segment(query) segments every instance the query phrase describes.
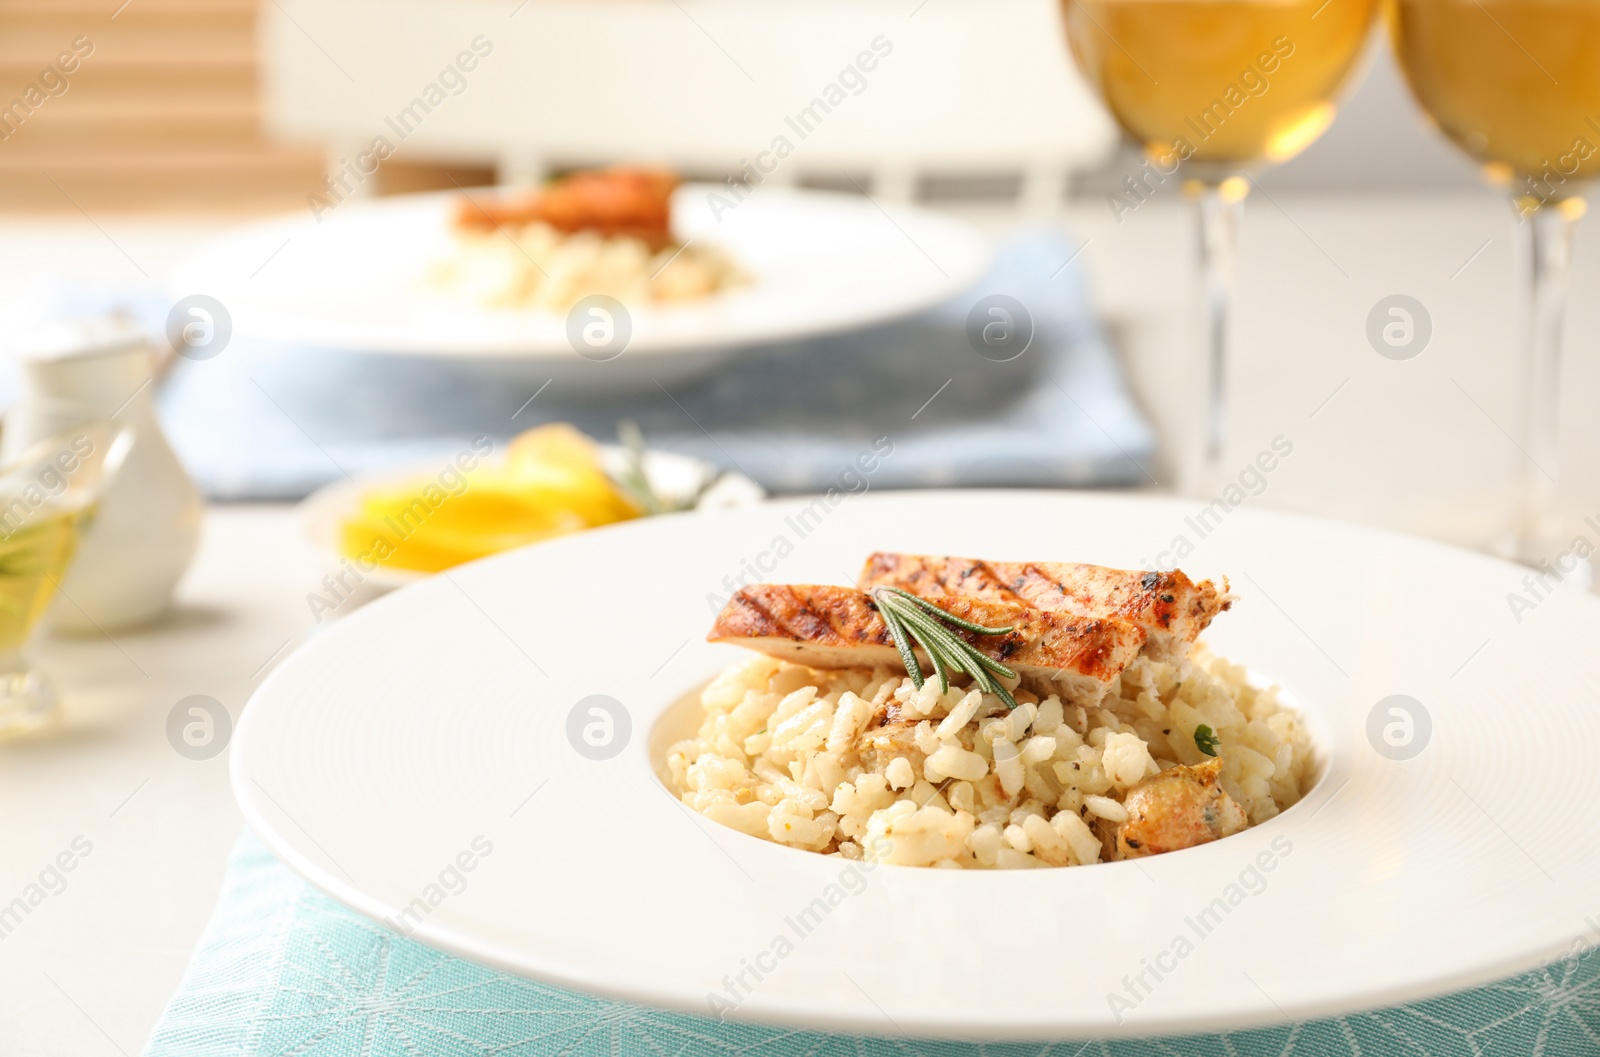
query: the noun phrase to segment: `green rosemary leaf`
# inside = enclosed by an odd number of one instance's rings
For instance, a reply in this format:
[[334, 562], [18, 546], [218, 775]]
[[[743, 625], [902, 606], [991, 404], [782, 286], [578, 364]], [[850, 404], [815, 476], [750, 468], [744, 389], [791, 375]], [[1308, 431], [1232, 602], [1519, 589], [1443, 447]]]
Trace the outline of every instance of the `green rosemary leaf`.
[[974, 651], [980, 664], [991, 672], [1006, 678], [1016, 678], [1015, 670], [985, 655], [978, 651]]
[[625, 462], [620, 473], [614, 479], [640, 506], [647, 516], [666, 512], [669, 506], [655, 490], [645, 469], [645, 447], [643, 435], [636, 423], [627, 418], [618, 423], [617, 432], [624, 448]]
[[903, 663], [916, 688], [920, 689], [924, 684], [924, 675], [906, 633], [897, 616], [889, 608], [879, 605], [879, 611], [901, 657]]
[[963, 672], [958, 658], [953, 657], [940, 646], [936, 645], [924, 645], [934, 663], [935, 670], [939, 677], [941, 693], [948, 692], [950, 685], [950, 675]]
[[957, 618], [940, 608], [899, 588], [881, 587], [872, 591], [872, 597], [895, 643], [914, 685], [921, 689], [925, 677], [916, 658], [912, 640], [929, 656], [943, 692], [949, 691], [949, 673], [969, 674], [982, 691], [997, 695], [1010, 710], [1018, 707], [1015, 698], [995, 677], [1016, 678], [1014, 670], [988, 657], [956, 633], [953, 627], [984, 635], [1005, 634], [1013, 628], [990, 628]]
[[923, 610], [943, 623], [978, 634], [987, 635], [1008, 634], [1014, 630], [1014, 626], [1008, 626], [993, 628], [977, 624], [957, 617], [929, 601], [899, 588], [884, 588], [880, 589], [891, 592]]
[[1009, 677], [1015, 674], [1011, 669], [989, 657], [970, 643], [959, 637], [952, 634], [951, 638], [964, 655], [976, 666], [997, 671]]
[[933, 664], [933, 672], [939, 679], [939, 693], [950, 691], [950, 673], [962, 670], [958, 664], [953, 664], [949, 653], [943, 650], [936, 635], [930, 635], [925, 627], [915, 624], [915, 620], [901, 614], [901, 619], [905, 620], [917, 637], [917, 642]]
[[941, 639], [941, 629], [921, 615], [906, 611], [898, 611], [896, 616], [915, 632], [917, 640], [929, 656], [940, 683], [942, 693], [949, 690], [949, 673], [947, 669], [959, 672], [963, 670], [950, 653]]
[[1017, 703], [1008, 690], [1002, 685], [987, 671], [980, 668], [973, 676], [974, 682], [979, 689], [987, 693], [993, 694], [1001, 699], [1006, 705], [1009, 710], [1017, 707]]

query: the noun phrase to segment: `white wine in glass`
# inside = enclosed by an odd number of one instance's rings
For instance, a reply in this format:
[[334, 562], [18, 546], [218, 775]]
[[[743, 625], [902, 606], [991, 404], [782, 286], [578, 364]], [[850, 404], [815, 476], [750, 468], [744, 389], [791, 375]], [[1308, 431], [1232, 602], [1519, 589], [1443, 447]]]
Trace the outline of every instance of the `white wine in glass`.
[[1202, 387], [1202, 429], [1178, 453], [1179, 489], [1200, 494], [1217, 484], [1225, 437], [1225, 359], [1233, 248], [1249, 170], [1293, 157], [1320, 136], [1336, 115], [1336, 98], [1359, 59], [1375, 14], [1377, 0], [1061, 0], [1070, 50], [1084, 75], [1127, 134], [1142, 146], [1149, 163], [1162, 178], [1176, 173], [1199, 204], [1205, 378]]
[[1522, 387], [1516, 432], [1525, 456], [1513, 538], [1501, 549], [1530, 565], [1557, 556], [1564, 542], [1553, 502], [1559, 450], [1558, 407], [1561, 336], [1574, 223], [1586, 212], [1582, 192], [1600, 170], [1600, 0], [1397, 0], [1389, 16], [1395, 51], [1411, 90], [1433, 124], [1481, 166], [1489, 182], [1507, 189], [1514, 207], [1524, 325]]

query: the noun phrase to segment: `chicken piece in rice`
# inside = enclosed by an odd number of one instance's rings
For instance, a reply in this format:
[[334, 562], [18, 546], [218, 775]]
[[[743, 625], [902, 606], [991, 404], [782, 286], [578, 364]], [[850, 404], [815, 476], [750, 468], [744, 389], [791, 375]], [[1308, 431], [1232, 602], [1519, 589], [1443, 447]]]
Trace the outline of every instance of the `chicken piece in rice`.
[[[957, 685], [942, 693], [934, 680], [918, 689], [903, 671], [884, 668], [817, 670], [767, 656], [755, 656], [727, 670], [701, 693], [705, 716], [696, 737], [671, 746], [666, 762], [669, 785], [694, 811], [750, 835], [810, 851], [898, 864], [958, 868], [1016, 868], [1087, 865], [1108, 856], [1155, 853], [1138, 836], [1148, 829], [1165, 852], [1265, 821], [1297, 801], [1312, 774], [1309, 744], [1297, 716], [1280, 705], [1275, 691], [1250, 687], [1242, 670], [1197, 649], [1190, 657], [1164, 661], [1141, 657], [1118, 677], [1098, 707], [1088, 708], [1021, 691], [1011, 712], [996, 696]], [[1195, 730], [1204, 723], [1215, 734], [1215, 760], [1195, 745]], [[1101, 838], [1123, 828], [1141, 848]], [[1174, 795], [1183, 786], [1159, 782], [1199, 785], [1204, 797]]]
[[1249, 824], [1244, 811], [1220, 785], [1221, 759], [1214, 759], [1191, 767], [1179, 765], [1141, 781], [1129, 791], [1122, 805], [1128, 816], [1115, 830], [1115, 849], [1118, 858], [1137, 858], [1195, 846], [1238, 832]]

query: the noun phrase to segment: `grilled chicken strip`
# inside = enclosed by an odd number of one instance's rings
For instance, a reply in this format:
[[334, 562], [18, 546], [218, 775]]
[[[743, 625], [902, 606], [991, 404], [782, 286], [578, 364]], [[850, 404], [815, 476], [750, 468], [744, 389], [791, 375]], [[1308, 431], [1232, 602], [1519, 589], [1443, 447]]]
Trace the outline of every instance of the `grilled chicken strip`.
[[1145, 572], [1071, 563], [989, 562], [963, 558], [877, 552], [867, 559], [857, 585], [864, 590], [891, 585], [932, 601], [953, 596], [1029, 606], [1049, 612], [1063, 612], [1091, 618], [1128, 620], [1142, 628], [1147, 636], [1147, 652], [1157, 660], [1183, 656], [1214, 617], [1231, 606], [1226, 579], [1220, 588], [1208, 580], [1197, 584], [1181, 571]]
[[[1038, 692], [1059, 694], [1065, 703], [1092, 707], [1101, 701], [1114, 678], [1137, 657], [1147, 637], [1141, 627], [1119, 618], [1096, 619], [1006, 602], [964, 597], [939, 597], [929, 601], [952, 615], [988, 627], [1011, 626], [1013, 631], [997, 636], [956, 631], [981, 652], [1017, 671], [1023, 684]], [[741, 588], [720, 613], [707, 640], [735, 644], [815, 668], [900, 667], [903, 661], [873, 601], [866, 592], [840, 586], [755, 584]], [[925, 671], [932, 670], [927, 656], [917, 650]]]
[[1215, 840], [1245, 829], [1248, 821], [1244, 809], [1225, 792], [1220, 784], [1221, 760], [1215, 758], [1193, 766], [1175, 766], [1139, 782], [1130, 789], [1122, 802], [1131, 817], [1116, 828], [1115, 853], [1118, 859], [1142, 857], [1190, 847]]

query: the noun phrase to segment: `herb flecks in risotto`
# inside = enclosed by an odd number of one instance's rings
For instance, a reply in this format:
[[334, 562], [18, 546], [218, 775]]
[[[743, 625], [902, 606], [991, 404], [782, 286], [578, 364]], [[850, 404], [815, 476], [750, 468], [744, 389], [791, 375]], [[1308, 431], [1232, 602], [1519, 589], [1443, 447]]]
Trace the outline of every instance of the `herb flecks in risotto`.
[[[849, 858], [949, 868], [1064, 866], [1158, 854], [1216, 840], [1267, 820], [1299, 800], [1312, 775], [1310, 748], [1299, 718], [1270, 691], [1250, 686], [1244, 671], [1194, 644], [1201, 631], [1232, 603], [1226, 589], [1183, 576], [1051, 563], [1015, 564], [881, 554], [869, 559], [858, 588], [756, 584], [742, 589], [722, 613], [709, 637], [762, 653], [728, 669], [702, 692], [704, 716], [696, 737], [672, 746], [666, 762], [671, 785], [688, 806], [731, 828], [797, 848]], [[906, 643], [887, 625], [872, 592], [888, 586], [925, 600]], [[953, 670], [951, 638], [994, 663]], [[973, 677], [974, 668], [992, 680], [999, 667], [1013, 673], [988, 686]], [[947, 680], [924, 678], [923, 664]]]

